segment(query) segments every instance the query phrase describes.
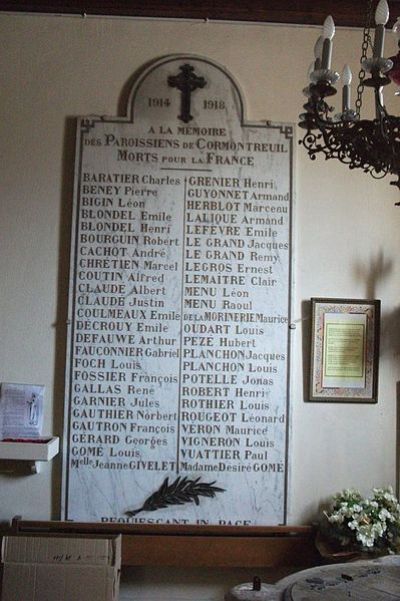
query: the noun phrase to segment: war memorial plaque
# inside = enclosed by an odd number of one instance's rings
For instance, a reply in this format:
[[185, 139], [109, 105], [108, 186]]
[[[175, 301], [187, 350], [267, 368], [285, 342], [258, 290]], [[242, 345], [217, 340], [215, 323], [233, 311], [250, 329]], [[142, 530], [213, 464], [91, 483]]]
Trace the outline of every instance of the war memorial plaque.
[[64, 445], [63, 518], [77, 521], [163, 524], [274, 525], [285, 523], [287, 466], [290, 280], [293, 130], [292, 125], [246, 122], [242, 96], [233, 78], [223, 68], [202, 57], [173, 55], [159, 60], [143, 71], [131, 90], [126, 117], [82, 117], [78, 122], [71, 264]]

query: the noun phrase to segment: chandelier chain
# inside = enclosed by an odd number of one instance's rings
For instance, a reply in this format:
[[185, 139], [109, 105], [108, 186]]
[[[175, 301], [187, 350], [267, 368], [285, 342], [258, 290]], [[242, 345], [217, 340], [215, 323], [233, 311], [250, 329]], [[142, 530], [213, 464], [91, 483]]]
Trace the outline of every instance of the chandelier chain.
[[[370, 32], [372, 18], [373, 4], [373, 0], [368, 0], [367, 7], [366, 22], [363, 31], [363, 40], [361, 48], [362, 51], [361, 56], [361, 64], [367, 59], [367, 55], [368, 47], [373, 45], [372, 44]], [[358, 77], [359, 77], [359, 82], [357, 88], [357, 98], [355, 102], [355, 106], [357, 117], [360, 118], [360, 114], [362, 105], [362, 97], [364, 85], [363, 84], [366, 73], [363, 67], [361, 67]]]

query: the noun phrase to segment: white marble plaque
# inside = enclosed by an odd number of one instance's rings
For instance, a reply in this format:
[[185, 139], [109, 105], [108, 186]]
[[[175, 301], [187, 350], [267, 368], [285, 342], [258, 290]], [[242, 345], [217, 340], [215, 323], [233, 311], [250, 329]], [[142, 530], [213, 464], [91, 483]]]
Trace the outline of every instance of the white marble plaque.
[[277, 525], [285, 522], [287, 464], [290, 280], [293, 130], [292, 125], [245, 122], [243, 99], [235, 81], [223, 68], [202, 57], [173, 55], [160, 60], [142, 72], [131, 91], [126, 118], [86, 117], [78, 121], [75, 194], [72, 243], [65, 427], [63, 517], [70, 520], [130, 523], [224, 525]]

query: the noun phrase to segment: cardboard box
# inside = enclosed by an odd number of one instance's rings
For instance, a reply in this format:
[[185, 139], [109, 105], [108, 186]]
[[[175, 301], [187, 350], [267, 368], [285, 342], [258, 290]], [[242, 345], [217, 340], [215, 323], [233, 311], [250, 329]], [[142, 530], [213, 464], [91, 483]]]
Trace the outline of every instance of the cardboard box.
[[9, 536], [4, 538], [2, 545], [2, 558], [4, 565], [2, 601], [117, 601], [119, 594], [119, 583], [121, 560], [121, 536], [86, 536], [66, 536]]

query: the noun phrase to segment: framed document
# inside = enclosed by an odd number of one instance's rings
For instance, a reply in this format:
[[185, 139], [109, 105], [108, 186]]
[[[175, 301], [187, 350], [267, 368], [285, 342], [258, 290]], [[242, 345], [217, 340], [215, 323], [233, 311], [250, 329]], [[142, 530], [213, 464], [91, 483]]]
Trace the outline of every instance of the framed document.
[[310, 386], [310, 401], [373, 403], [377, 401], [380, 309], [380, 300], [373, 300], [312, 298], [312, 340]]

